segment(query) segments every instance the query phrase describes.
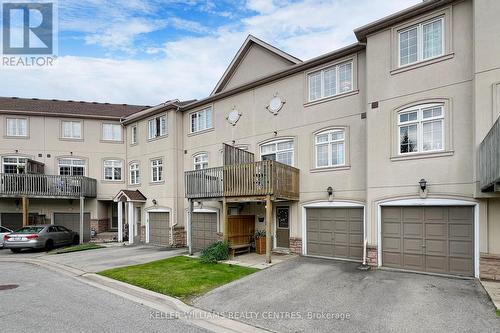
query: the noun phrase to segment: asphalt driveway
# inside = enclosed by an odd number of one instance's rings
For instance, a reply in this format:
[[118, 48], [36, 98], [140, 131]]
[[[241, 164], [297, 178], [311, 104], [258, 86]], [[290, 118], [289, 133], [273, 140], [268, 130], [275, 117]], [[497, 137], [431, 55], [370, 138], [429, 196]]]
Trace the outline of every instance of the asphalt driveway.
[[25, 251], [15, 254], [6, 249], [0, 250], [0, 258], [31, 258], [49, 261], [64, 265], [84, 271], [93, 273], [112, 268], [140, 264], [171, 257], [186, 253], [187, 249], [173, 249], [150, 246], [111, 246], [113, 247], [61, 254], [48, 254], [43, 251]]
[[431, 332], [500, 332], [500, 318], [496, 317], [493, 305], [478, 281], [378, 270], [366, 272], [356, 270], [358, 264], [320, 259], [299, 257], [282, 263], [214, 290], [196, 300], [193, 305], [206, 310], [220, 312], [248, 323], [281, 332], [352, 332], [369, 331], [384, 332], [388, 331]]

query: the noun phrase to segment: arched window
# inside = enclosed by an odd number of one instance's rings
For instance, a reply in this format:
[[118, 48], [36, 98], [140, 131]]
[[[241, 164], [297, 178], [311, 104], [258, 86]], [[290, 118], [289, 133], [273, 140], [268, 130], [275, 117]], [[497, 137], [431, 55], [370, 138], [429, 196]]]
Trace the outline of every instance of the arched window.
[[194, 168], [195, 170], [199, 170], [208, 168], [208, 154], [206, 153], [200, 153], [194, 156]]
[[316, 168], [333, 167], [341, 166], [345, 165], [345, 131], [342, 129], [331, 129], [320, 132], [315, 135], [315, 150]]
[[288, 165], [293, 166], [294, 160], [294, 144], [293, 139], [284, 139], [282, 140], [278, 140], [267, 143], [260, 146], [261, 160], [273, 160]]
[[398, 150], [399, 154], [409, 154], [413, 153], [439, 151], [444, 149], [444, 109], [443, 104], [425, 104], [416, 106], [403, 110], [398, 113]]

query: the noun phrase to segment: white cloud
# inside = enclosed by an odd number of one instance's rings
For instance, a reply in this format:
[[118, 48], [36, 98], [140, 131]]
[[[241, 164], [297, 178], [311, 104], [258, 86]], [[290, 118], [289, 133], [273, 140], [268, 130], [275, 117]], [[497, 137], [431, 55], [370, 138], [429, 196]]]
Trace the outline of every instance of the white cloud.
[[[240, 24], [223, 26], [213, 31], [207, 32], [202, 25], [186, 21], [177, 21], [176, 25], [201, 33], [200, 37], [187, 37], [146, 48], [146, 53], [155, 55], [155, 60], [110, 60], [75, 57], [60, 57], [58, 66], [52, 69], [23, 71], [2, 69], [2, 95], [18, 96], [103, 101], [120, 103], [153, 104], [174, 98], [186, 99], [206, 97], [213, 88], [245, 38], [247, 34], [251, 33], [304, 60], [331, 51], [355, 41], [352, 29], [419, 2], [421, 0], [402, 0], [398, 1], [380, 0], [336, 1], [306, 0], [290, 2], [283, 0], [274, 1], [271, 6], [257, 0], [246, 2], [247, 7], [258, 13], [242, 20]], [[112, 47], [132, 47], [131, 41], [139, 34], [155, 29], [162, 24], [174, 24], [172, 20], [147, 22], [139, 21], [122, 31], [113, 30], [108, 26], [104, 27], [106, 34], [97, 37], [89, 27], [90, 36], [88, 41]], [[151, 10], [151, 2], [133, 0], [128, 4], [146, 11]], [[91, 4], [97, 6], [105, 0], [90, 0]], [[82, 2], [74, 0], [75, 8]], [[214, 10], [210, 3], [206, 10]], [[106, 1], [106, 5], [113, 2], [118, 0]]]

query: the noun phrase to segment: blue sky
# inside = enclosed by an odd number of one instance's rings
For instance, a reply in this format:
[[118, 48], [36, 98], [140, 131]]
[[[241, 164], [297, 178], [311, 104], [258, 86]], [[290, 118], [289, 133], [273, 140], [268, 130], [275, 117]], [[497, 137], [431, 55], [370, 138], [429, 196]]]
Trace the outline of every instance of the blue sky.
[[420, 0], [329, 0], [249, 0], [223, 1], [202, 0], [58, 0], [59, 22], [59, 57], [55, 68], [19, 70], [2, 68], [0, 74], [0, 96], [11, 96], [68, 99], [151, 105], [175, 98], [183, 99], [202, 98], [208, 95], [248, 34], [252, 34], [304, 60], [314, 57], [354, 42], [353, 29], [377, 19], [420, 2]]

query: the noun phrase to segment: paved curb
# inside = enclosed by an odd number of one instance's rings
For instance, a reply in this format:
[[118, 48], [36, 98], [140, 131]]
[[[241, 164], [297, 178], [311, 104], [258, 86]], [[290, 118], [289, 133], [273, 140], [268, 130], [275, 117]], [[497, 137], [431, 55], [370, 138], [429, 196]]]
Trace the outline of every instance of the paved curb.
[[496, 310], [500, 310], [500, 282], [496, 281], [480, 280], [480, 282], [486, 292], [490, 298], [496, 309]]
[[[21, 258], [0, 258], [0, 262], [11, 262], [31, 264], [47, 268], [54, 271], [73, 277], [82, 282], [154, 309], [160, 311], [158, 320], [171, 320], [166, 317], [179, 316], [179, 319], [187, 321], [194, 325], [211, 331], [227, 333], [231, 332], [246, 333], [254, 333], [275, 332], [270, 330], [254, 326], [238, 321], [226, 318], [218, 314], [206, 311], [190, 306], [175, 298], [158, 293], [92, 273], [88, 273], [84, 271], [68, 266], [41, 259]], [[151, 319], [158, 319], [154, 317]]]

